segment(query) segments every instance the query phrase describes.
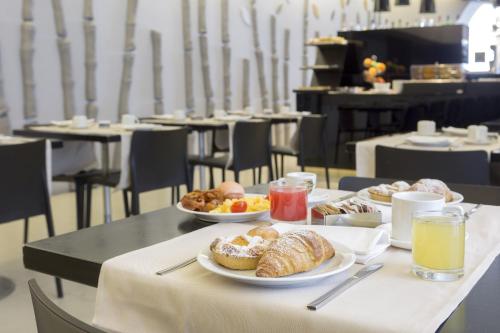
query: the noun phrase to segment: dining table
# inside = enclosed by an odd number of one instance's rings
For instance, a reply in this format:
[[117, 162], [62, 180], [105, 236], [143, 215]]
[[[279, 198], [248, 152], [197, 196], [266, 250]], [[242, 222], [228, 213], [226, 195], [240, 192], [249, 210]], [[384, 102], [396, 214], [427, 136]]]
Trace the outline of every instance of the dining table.
[[[108, 175], [111, 172], [112, 158], [110, 154], [110, 144], [117, 143], [125, 144], [124, 139], [129, 147], [131, 134], [134, 130], [141, 130], [146, 129], [150, 130], [154, 128], [168, 129], [168, 127], [149, 125], [151, 128], [140, 124], [134, 125], [108, 124], [103, 126], [96, 124], [92, 124], [84, 128], [73, 128], [70, 124], [62, 126], [50, 123], [44, 124], [29, 125], [22, 129], [17, 129], [13, 131], [13, 135], [31, 138], [40, 138], [52, 141], [59, 141], [100, 143], [101, 163], [100, 169], [104, 176]], [[103, 186], [104, 220], [106, 224], [112, 222], [111, 207], [111, 188], [108, 186]], [[125, 187], [128, 177], [121, 177], [119, 186]], [[128, 166], [124, 161], [123, 157], [120, 166], [121, 169]], [[71, 156], [75, 160], [78, 156]]]
[[[184, 213], [174, 206], [131, 217], [108, 225], [104, 224], [58, 236], [26, 244], [22, 249], [25, 268], [95, 287], [102, 282], [102, 270], [108, 261], [119, 261], [126, 262], [143, 251], [148, 251], [172, 242], [183, 243], [183, 237], [190, 237], [198, 232], [215, 228], [213, 224], [197, 220], [193, 215]], [[459, 302], [450, 309], [442, 309], [445, 313], [449, 310], [449, 318], [444, 317], [442, 325], [436, 325], [435, 330], [442, 332], [483, 332], [496, 331], [500, 322], [498, 315], [500, 311], [500, 259], [496, 253], [481, 271], [468, 272], [477, 281]], [[275, 289], [255, 287], [246, 291], [260, 295], [268, 293], [281, 294], [292, 303], [294, 290], [301, 295], [298, 300], [304, 301], [304, 306], [302, 310], [293, 307], [296, 318], [289, 318], [291, 323], [304, 318], [314, 322], [328, 321], [328, 312], [323, 315], [321, 311], [342, 311], [342, 304], [337, 303], [326, 309], [310, 312], [305, 307], [304, 287]], [[199, 308], [205, 307], [205, 313], [191, 312], [194, 322], [196, 316], [206, 317], [211, 315], [218, 319], [211, 322], [222, 331], [231, 331], [230, 323], [240, 323], [242, 331], [252, 331], [252, 324], [232, 318], [225, 322], [224, 315], [216, 300], [224, 299], [225, 295], [211, 294], [208, 288], [206, 296], [214, 297], [213, 302], [205, 303], [207, 298], [197, 303]], [[404, 294], [413, 295], [411, 290], [394, 289], [402, 295], [391, 294], [391, 285], [396, 277], [417, 284], [418, 279], [400, 264], [388, 263], [385, 268], [387, 280], [379, 280], [381, 292], [390, 298], [399, 297], [404, 300]], [[202, 280], [206, 279], [220, 289], [223, 277], [216, 277], [195, 264], [185, 270], [197, 276], [193, 285], [193, 290], [175, 289], [178, 294], [186, 293], [185, 297], [198, 297], [193, 293], [196, 288], [202, 288]], [[245, 308], [233, 310], [250, 312], [257, 318], [267, 318], [261, 301], [256, 304], [242, 300]], [[411, 263], [411, 252], [404, 250], [391, 248], [380, 258], [397, 257]], [[476, 213], [479, 219], [500, 214], [500, 207], [484, 206], [483, 211]], [[237, 283], [227, 284], [228, 297], [240, 289], [251, 288]], [[439, 299], [440, 287], [445, 288], [454, 283], [428, 282], [432, 284], [436, 294], [432, 296]], [[283, 307], [283, 313], [290, 313], [289, 305], [279, 303], [280, 297], [270, 297], [272, 301], [271, 307], [278, 306]], [[267, 193], [268, 189], [267, 185], [258, 185], [247, 189], [247, 193]], [[169, 312], [180, 307], [184, 308], [183, 301], [172, 296], [171, 310], [163, 309]], [[129, 314], [121, 313], [122, 317], [130, 316], [138, 326], [146, 319], [137, 317], [139, 313], [133, 312]], [[157, 283], [175, 283], [175, 276], [162, 276], [163, 280]], [[333, 197], [343, 196], [349, 192], [331, 190]], [[363, 323], [354, 321], [352, 330], [363, 327]], [[346, 318], [346, 322], [339, 322], [339, 327], [345, 327], [347, 321], [356, 317], [353, 312], [353, 318]], [[375, 305], [378, 300], [367, 297], [366, 301]], [[160, 309], [150, 309], [150, 315], [155, 316]], [[151, 302], [159, 302], [158, 297], [151, 294]], [[421, 308], [415, 308], [415, 315], [420, 312], [427, 313]], [[346, 298], [344, 306], [356, 306], [357, 302], [351, 305]], [[265, 320], [254, 324], [260, 327], [265, 324]], [[118, 283], [116, 287], [123, 292], [123, 288]], [[377, 327], [372, 327], [370, 331], [377, 331]], [[194, 247], [201, 244], [189, 243]], [[479, 223], [477, 219], [469, 223]], [[160, 301], [168, 303], [168, 298]], [[113, 310], [106, 307], [105, 312]], [[310, 287], [314, 290], [322, 287]], [[444, 291], [441, 297], [447, 297]], [[328, 289], [328, 284], [321, 290]], [[170, 255], [178, 253], [174, 250]], [[145, 296], [136, 294], [138, 298]], [[404, 301], [400, 306], [405, 307]], [[442, 300], [446, 305], [446, 298]], [[422, 327], [428, 324], [423, 322]]]
[[[206, 132], [228, 129], [230, 123], [234, 123], [235, 121], [253, 119], [270, 121], [272, 125], [296, 123], [304, 113], [298, 112], [290, 112], [288, 113], [257, 113], [249, 114], [245, 113], [239, 114], [231, 114], [225, 117], [216, 117], [212, 118], [194, 117], [176, 118], [171, 114], [149, 116], [141, 118], [141, 122], [166, 126], [179, 126], [186, 127], [191, 131], [198, 133], [198, 155], [202, 160], [206, 155], [207, 148], [206, 143]], [[206, 183], [205, 166], [199, 165], [200, 189], [206, 189]]]
[[[356, 163], [356, 175], [359, 177], [375, 177], [375, 151], [376, 146], [382, 146], [395, 148], [419, 150], [434, 151], [486, 151], [490, 157], [493, 154], [500, 152], [500, 140], [497, 134], [492, 134], [488, 144], [475, 144], [468, 141], [467, 136], [459, 136], [451, 135], [446, 133], [438, 132], [433, 137], [420, 136], [415, 132], [409, 132], [407, 133], [400, 133], [392, 134], [370, 138], [365, 140], [357, 141], [355, 145]], [[450, 145], [446, 146], [429, 144], [424, 145], [411, 143], [411, 140], [417, 140], [421, 138], [426, 139], [443, 140], [441, 139], [450, 140]]]

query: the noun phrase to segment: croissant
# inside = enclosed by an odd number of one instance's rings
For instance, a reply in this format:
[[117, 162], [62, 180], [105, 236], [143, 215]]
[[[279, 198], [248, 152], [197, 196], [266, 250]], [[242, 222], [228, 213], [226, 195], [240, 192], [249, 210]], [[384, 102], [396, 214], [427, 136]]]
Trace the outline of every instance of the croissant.
[[309, 230], [299, 230], [286, 233], [271, 243], [271, 244], [258, 263], [256, 272], [256, 276], [261, 277], [279, 277], [307, 271], [314, 269], [326, 260], [330, 259], [335, 255], [335, 251], [331, 244], [324, 238], [313, 231]]

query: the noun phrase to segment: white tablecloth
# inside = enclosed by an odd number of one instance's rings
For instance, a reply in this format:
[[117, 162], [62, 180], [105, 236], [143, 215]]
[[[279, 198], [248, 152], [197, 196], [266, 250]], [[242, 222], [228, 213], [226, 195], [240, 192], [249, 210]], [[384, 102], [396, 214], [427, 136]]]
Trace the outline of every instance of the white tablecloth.
[[244, 224], [218, 224], [142, 249], [113, 258], [103, 264], [100, 275], [95, 308], [94, 324], [110, 332], [323, 332], [433, 332], [452, 312], [483, 274], [500, 251], [500, 207], [483, 206], [472, 218], [467, 227], [470, 236], [466, 244], [465, 276], [456, 282], [440, 283], [421, 280], [410, 273], [411, 252], [391, 247], [372, 262], [382, 262], [386, 265], [379, 271], [348, 290], [314, 313], [305, 309], [307, 304], [335, 286], [359, 269], [360, 265], [353, 266], [349, 271], [312, 285], [289, 288], [265, 288], [242, 284], [208, 272], [196, 263], [163, 276], [156, 276], [155, 272], [193, 257], [216, 237], [244, 232], [252, 227]]
[[[377, 145], [391, 147], [397, 147], [403, 149], [428, 150], [439, 151], [450, 151], [450, 147], [424, 147], [412, 145], [404, 142], [408, 138], [416, 133], [407, 133], [403, 134], [383, 136], [357, 142], [356, 147], [356, 175], [359, 177], [375, 177], [375, 148]], [[460, 137], [449, 137], [457, 140], [453, 147], [451, 147], [451, 151], [474, 151], [483, 150], [489, 153], [496, 150], [500, 149], [500, 139], [489, 145], [474, 145], [465, 143], [466, 138]]]

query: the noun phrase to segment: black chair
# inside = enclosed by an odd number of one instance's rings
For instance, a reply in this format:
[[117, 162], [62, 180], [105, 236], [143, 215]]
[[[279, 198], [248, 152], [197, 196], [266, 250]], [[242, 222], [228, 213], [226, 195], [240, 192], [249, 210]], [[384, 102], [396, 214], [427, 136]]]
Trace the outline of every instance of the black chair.
[[[130, 187], [123, 191], [124, 204], [126, 217], [140, 214], [139, 194], [145, 192], [170, 187], [172, 188], [172, 204], [180, 199], [180, 185], [186, 185], [189, 192], [192, 188], [187, 155], [187, 141], [188, 131], [185, 127], [180, 129], [153, 131], [135, 131], [132, 136], [130, 152]], [[119, 182], [120, 176], [120, 172], [113, 172], [108, 175], [104, 175], [100, 173], [90, 178], [88, 183], [115, 187]], [[129, 205], [128, 192], [130, 192], [131, 198], [131, 208]], [[87, 216], [86, 226], [90, 226], [90, 218]]]
[[31, 279], [28, 284], [32, 300], [38, 333], [53, 333], [57, 332], [66, 333], [104, 333], [104, 332], [77, 319], [64, 311], [56, 305], [44, 294], [35, 280]]
[[190, 156], [190, 162], [192, 166], [200, 165], [209, 167], [210, 175], [210, 187], [214, 188], [214, 181], [213, 168], [222, 169], [222, 179], [225, 180], [225, 170], [228, 169], [234, 172], [235, 181], [239, 183], [239, 173], [245, 170], [252, 169], [254, 176], [254, 184], [256, 183], [255, 174], [255, 169], [258, 169], [258, 181], [260, 184], [262, 177], [262, 166], [268, 167], [269, 173], [269, 180], [273, 179], [273, 174], [271, 158], [271, 146], [270, 142], [271, 124], [269, 121], [242, 121], [236, 122], [233, 133], [233, 156], [232, 163], [228, 168], [228, 154], [215, 157], [211, 156], [202, 158], [198, 156]]
[[[46, 142], [42, 140], [26, 143], [0, 146], [0, 219], [0, 224], [10, 222], [15, 220], [24, 219], [24, 242], [28, 242], [29, 218], [40, 215], [44, 215], [46, 220], [47, 228], [49, 237], [54, 236], [54, 227], [50, 201], [50, 197], [48, 191], [46, 168]], [[62, 297], [63, 293], [60, 279], [56, 277], [56, 287], [58, 297]]]
[[[272, 152], [274, 157], [275, 169], [275, 173], [277, 177], [283, 177], [284, 173], [284, 156], [288, 156], [297, 157], [297, 162], [303, 172], [306, 166], [317, 166], [318, 162], [323, 163], [328, 188], [330, 188], [329, 170], [328, 163], [328, 152], [326, 148], [326, 115], [311, 115], [309, 116], [305, 116], [301, 119], [298, 131], [298, 150], [287, 146], [272, 146]], [[278, 170], [278, 156], [280, 157], [281, 167], [281, 174]]]
[[[491, 186], [479, 185], [463, 184], [447, 183], [447, 186], [454, 191], [460, 193], [464, 196], [464, 202], [471, 203], [479, 203], [489, 205], [500, 205], [500, 186]], [[379, 178], [351, 177], [344, 177], [340, 179], [338, 190], [353, 191], [355, 192], [368, 187], [383, 184], [389, 184], [402, 179]], [[415, 181], [412, 180], [405, 180], [411, 184]]]
[[380, 146], [377, 146], [375, 155], [376, 161], [375, 176], [383, 178], [417, 179], [424, 178], [435, 178], [447, 182], [465, 184], [490, 185], [489, 167], [488, 154], [484, 151], [436, 151], [412, 150]]

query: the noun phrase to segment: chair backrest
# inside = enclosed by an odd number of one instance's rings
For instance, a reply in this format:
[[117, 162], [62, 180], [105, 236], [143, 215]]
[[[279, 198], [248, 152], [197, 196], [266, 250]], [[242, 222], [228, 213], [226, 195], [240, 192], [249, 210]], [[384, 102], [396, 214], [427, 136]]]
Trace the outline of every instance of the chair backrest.
[[[447, 186], [454, 191], [460, 193], [464, 196], [464, 202], [471, 203], [478, 203], [490, 205], [500, 205], [500, 186], [491, 186], [479, 185], [463, 184], [447, 183]], [[403, 180], [401, 179], [377, 178], [353, 177], [342, 177], [339, 182], [339, 190], [349, 191], [353, 191], [355, 192], [368, 187], [383, 184], [390, 184], [398, 180]], [[405, 180], [411, 184], [415, 181]]]
[[233, 135], [233, 167], [234, 171], [238, 171], [271, 165], [271, 125], [269, 121], [255, 121], [240, 121], [235, 124]]
[[325, 146], [325, 135], [326, 115], [309, 115], [302, 117], [300, 122], [299, 135], [299, 159], [303, 162], [302, 165], [308, 165], [308, 163], [322, 161], [326, 158], [325, 153], [326, 153]]
[[35, 280], [31, 279], [28, 284], [31, 295], [38, 333], [52, 333], [56, 332], [73, 333], [104, 333], [104, 332], [77, 319], [65, 312], [57, 306], [44, 294]]
[[131, 185], [134, 190], [140, 193], [157, 189], [185, 184], [190, 185], [188, 168], [187, 149], [187, 139], [188, 131], [185, 127], [180, 129], [152, 131], [134, 131], [132, 138], [130, 154], [130, 165]]
[[6, 222], [38, 215], [50, 213], [50, 205], [49, 196], [47, 188], [46, 163], [46, 142], [43, 140], [19, 144], [0, 145], [0, 223]]
[[435, 151], [411, 150], [380, 146], [376, 146], [376, 166], [375, 173], [376, 177], [387, 178], [415, 179], [426, 178], [432, 178], [439, 179], [445, 182], [465, 184], [490, 185], [488, 154], [484, 151]]

